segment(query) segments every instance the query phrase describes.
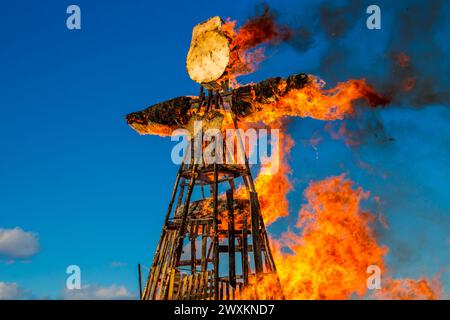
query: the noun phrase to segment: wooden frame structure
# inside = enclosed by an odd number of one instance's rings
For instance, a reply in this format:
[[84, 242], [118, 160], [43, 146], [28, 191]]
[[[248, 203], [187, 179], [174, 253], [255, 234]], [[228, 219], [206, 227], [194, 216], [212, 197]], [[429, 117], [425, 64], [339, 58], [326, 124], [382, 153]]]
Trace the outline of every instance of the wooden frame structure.
[[[215, 300], [239, 299], [244, 291], [247, 298], [258, 299], [256, 291], [251, 288], [266, 275], [276, 275], [276, 267], [272, 256], [268, 237], [260, 211], [259, 202], [247, 157], [244, 152], [245, 164], [197, 163], [194, 159], [194, 143], [191, 143], [191, 159], [184, 159], [178, 171], [161, 234], [146, 284], [141, 294], [143, 300], [153, 299], [162, 300], [204, 299]], [[232, 119], [233, 126], [237, 129], [236, 116], [232, 113], [233, 95], [226, 84], [222, 90], [205, 93], [202, 86], [200, 90], [199, 103], [194, 112], [200, 115], [212, 114], [213, 110], [225, 110]], [[238, 147], [243, 151], [242, 138], [238, 135]], [[243, 184], [237, 189], [238, 180], [242, 180]]]

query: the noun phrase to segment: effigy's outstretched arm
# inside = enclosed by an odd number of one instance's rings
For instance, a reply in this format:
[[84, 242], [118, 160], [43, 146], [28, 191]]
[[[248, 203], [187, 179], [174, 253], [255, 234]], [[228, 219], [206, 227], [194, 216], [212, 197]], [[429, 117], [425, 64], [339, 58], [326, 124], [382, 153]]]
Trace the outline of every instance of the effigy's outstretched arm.
[[[198, 96], [181, 96], [151, 106], [141, 111], [131, 113], [126, 116], [127, 123], [136, 131], [141, 134], [149, 134], [165, 136], [171, 135], [173, 131], [179, 128], [186, 128], [192, 115], [192, 110], [198, 106], [199, 100]], [[303, 88], [311, 79], [305, 74], [297, 74], [284, 78], [278, 77], [265, 80], [258, 83], [239, 87], [232, 90], [231, 94], [233, 102], [232, 105], [232, 110], [239, 120], [245, 121], [246, 118], [257, 112], [264, 112], [265, 107], [271, 106], [292, 90]]]

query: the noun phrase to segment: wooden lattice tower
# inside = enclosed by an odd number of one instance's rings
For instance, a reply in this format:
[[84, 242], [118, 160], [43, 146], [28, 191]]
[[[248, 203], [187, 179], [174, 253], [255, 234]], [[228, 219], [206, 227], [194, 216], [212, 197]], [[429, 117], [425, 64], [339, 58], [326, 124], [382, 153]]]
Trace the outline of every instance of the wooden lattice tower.
[[[200, 163], [196, 163], [193, 150], [194, 143], [190, 143], [191, 148], [190, 159], [184, 159], [179, 169], [160, 238], [145, 288], [142, 293], [141, 299], [239, 299], [245, 289], [245, 297], [256, 299], [260, 298], [253, 286], [265, 276], [276, 276], [276, 269], [269, 245], [269, 241], [260, 210], [259, 203], [247, 157], [244, 164], [235, 164], [205, 163], [203, 159]], [[233, 118], [233, 127], [238, 127], [229, 105], [233, 102], [230, 91], [210, 91], [207, 98], [201, 89], [199, 104], [195, 112], [202, 118], [214, 123], [214, 116], [219, 108]], [[243, 148], [242, 139], [237, 130], [238, 148]], [[243, 182], [237, 191], [239, 179]], [[200, 199], [194, 199], [196, 194]]]
[[[165, 129], [185, 126], [190, 131], [190, 154], [186, 153], [178, 172], [163, 227], [146, 284], [140, 299], [197, 299], [282, 298], [281, 290], [264, 223], [248, 160], [239, 130], [235, 130], [237, 138], [237, 149], [230, 150], [225, 139], [214, 138], [214, 161], [206, 160], [203, 152], [211, 145], [203, 142], [204, 129], [213, 129], [222, 133], [226, 127], [237, 129], [237, 110], [245, 111], [249, 103], [244, 97], [253, 95], [250, 86], [238, 91], [231, 90], [228, 84], [233, 66], [239, 56], [230, 38], [223, 29], [223, 20], [219, 17], [214, 17], [194, 27], [186, 64], [189, 77], [201, 85], [198, 98], [180, 97], [142, 113], [134, 113], [127, 116], [128, 123], [138, 132], [159, 132], [164, 128], [163, 134], [169, 133]], [[283, 87], [288, 88], [297, 82], [292, 79], [286, 81], [286, 86], [273, 85], [273, 80], [261, 85], [257, 91], [264, 95], [273, 93]], [[255, 286], [270, 279], [270, 288], [263, 296]], [[222, 142], [225, 153], [216, 153], [217, 148]], [[197, 119], [201, 122], [201, 131], [196, 130]], [[240, 153], [241, 157], [236, 157], [236, 153]]]

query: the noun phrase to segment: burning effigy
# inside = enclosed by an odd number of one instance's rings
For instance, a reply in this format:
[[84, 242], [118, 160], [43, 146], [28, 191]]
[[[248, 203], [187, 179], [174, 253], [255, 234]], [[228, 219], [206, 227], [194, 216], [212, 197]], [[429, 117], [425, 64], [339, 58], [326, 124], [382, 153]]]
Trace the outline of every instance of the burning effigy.
[[[306, 203], [300, 211], [297, 223], [298, 232], [289, 230], [274, 239], [265, 228], [278, 219], [289, 215], [286, 194], [294, 189], [289, 179], [290, 168], [287, 157], [294, 143], [287, 129], [286, 120], [293, 117], [310, 118], [321, 120], [341, 120], [355, 113], [356, 106], [376, 107], [387, 105], [390, 101], [363, 79], [352, 79], [338, 83], [334, 88], [327, 88], [325, 82], [314, 75], [294, 74], [285, 78], [277, 77], [246, 85], [237, 83], [236, 77], [254, 71], [264, 58], [264, 44], [278, 41], [289, 36], [289, 30], [276, 25], [271, 16], [266, 12], [236, 29], [236, 22], [214, 17], [194, 27], [186, 64], [188, 73], [193, 80], [200, 84], [200, 93], [195, 96], [183, 96], [155, 104], [141, 111], [134, 112], [126, 116], [127, 123], [140, 134], [170, 136], [176, 129], [184, 129], [194, 135], [193, 121], [202, 121], [202, 125], [222, 131], [231, 128], [239, 129], [264, 127], [279, 129], [281, 147], [277, 150], [281, 166], [276, 174], [268, 175], [260, 173], [253, 179], [242, 137], [237, 136], [238, 146], [246, 155], [244, 163], [232, 163], [195, 161], [193, 152], [181, 163], [162, 231], [142, 299], [346, 299], [367, 297], [367, 269], [372, 266], [387, 270], [384, 260], [389, 248], [379, 245], [372, 227], [375, 215], [361, 209], [360, 202], [369, 197], [370, 193], [355, 187], [353, 182], [343, 175], [312, 182], [304, 192]], [[439, 297], [440, 285], [438, 281], [426, 279], [393, 279], [386, 276], [384, 289], [378, 291], [372, 298], [405, 299], [434, 299]], [[232, 158], [238, 150], [231, 150]]]

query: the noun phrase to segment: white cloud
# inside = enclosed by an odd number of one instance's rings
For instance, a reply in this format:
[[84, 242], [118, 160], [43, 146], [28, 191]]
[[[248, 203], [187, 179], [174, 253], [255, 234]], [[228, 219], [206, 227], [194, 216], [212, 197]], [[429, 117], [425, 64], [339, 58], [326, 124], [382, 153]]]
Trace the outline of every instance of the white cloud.
[[126, 300], [135, 299], [138, 297], [136, 295], [130, 292], [127, 288], [123, 286], [113, 285], [106, 287], [95, 285], [86, 285], [79, 289], [72, 289], [74, 290], [65, 289], [63, 293], [63, 299], [70, 300]]
[[27, 232], [18, 227], [11, 229], [6, 229], [0, 228], [0, 255], [2, 255], [11, 258], [26, 258], [30, 257], [39, 252], [40, 248], [39, 244], [38, 235], [32, 232]]
[[31, 298], [31, 295], [29, 291], [24, 289], [14, 282], [0, 282], [0, 300], [12, 300], [27, 299]]

